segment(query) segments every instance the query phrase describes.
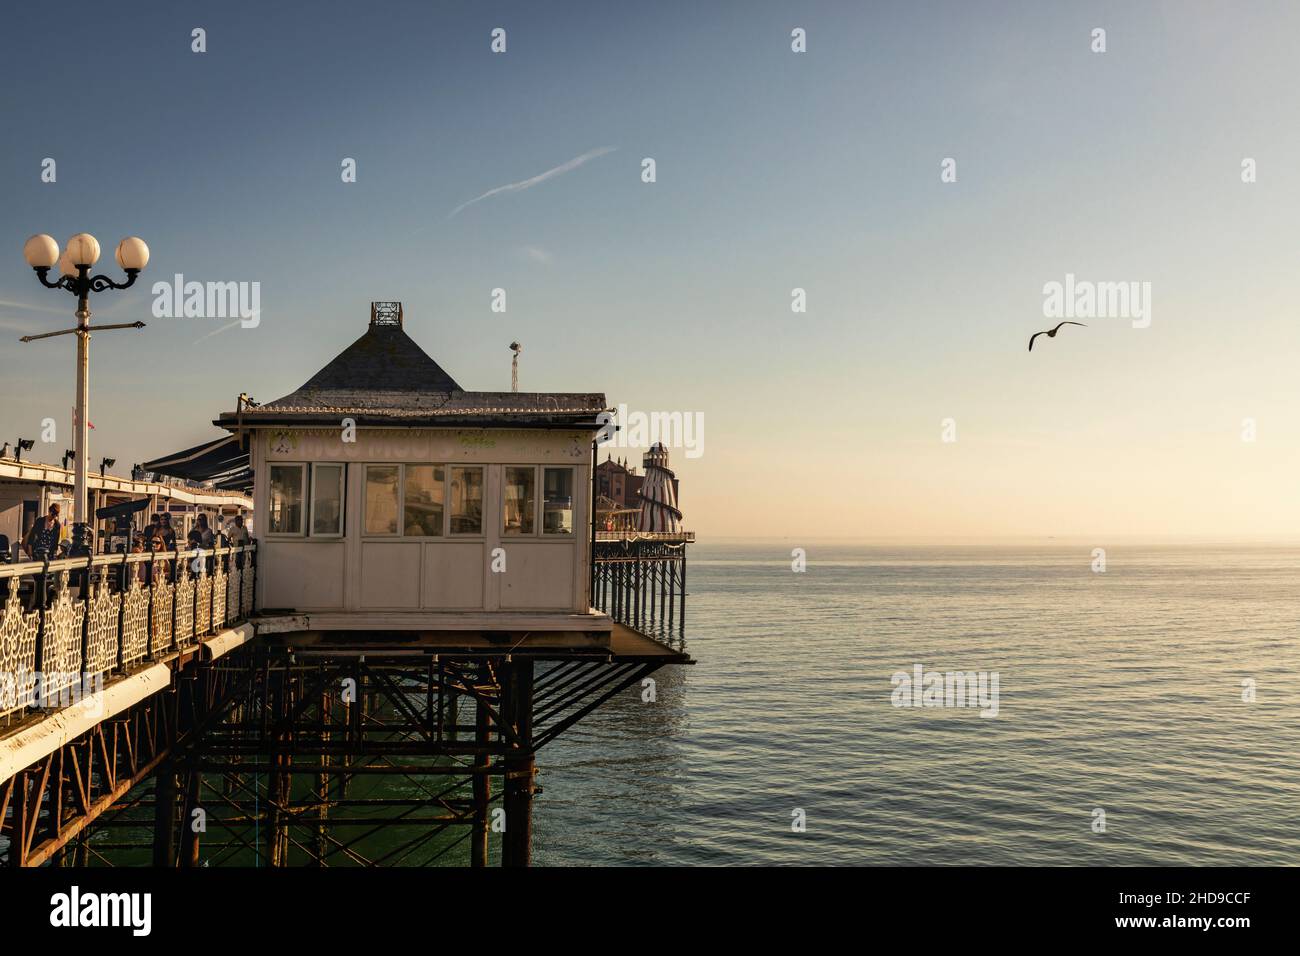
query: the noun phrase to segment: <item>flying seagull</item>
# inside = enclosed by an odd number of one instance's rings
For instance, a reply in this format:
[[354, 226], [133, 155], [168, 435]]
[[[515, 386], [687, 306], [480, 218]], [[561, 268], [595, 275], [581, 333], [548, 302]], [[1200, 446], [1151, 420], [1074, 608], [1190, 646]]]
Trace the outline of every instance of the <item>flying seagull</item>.
[[1032, 351], [1034, 341], [1038, 336], [1046, 334], [1049, 337], [1055, 337], [1061, 327], [1067, 324], [1076, 325], [1086, 328], [1086, 324], [1070, 321], [1063, 321], [1054, 328], [1050, 330], [1046, 330], [1038, 332], [1031, 336], [1027, 350]]

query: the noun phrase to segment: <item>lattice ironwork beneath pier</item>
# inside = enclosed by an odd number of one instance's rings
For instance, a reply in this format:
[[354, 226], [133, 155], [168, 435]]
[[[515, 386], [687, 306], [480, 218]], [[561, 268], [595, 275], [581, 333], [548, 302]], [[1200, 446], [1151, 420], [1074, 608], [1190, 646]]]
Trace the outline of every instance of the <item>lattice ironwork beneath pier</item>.
[[382, 648], [294, 648], [260, 643], [226, 680], [227, 694], [205, 714], [203, 725], [159, 765], [153, 787], [141, 787], [84, 837], [80, 859], [93, 863], [121, 860], [167, 866], [415, 866], [451, 863], [527, 865], [531, 858], [531, 821], [537, 751], [610, 698], [667, 664], [690, 660], [663, 647], [651, 655], [536, 655], [505, 652], [448, 656], [434, 652], [386, 654]]

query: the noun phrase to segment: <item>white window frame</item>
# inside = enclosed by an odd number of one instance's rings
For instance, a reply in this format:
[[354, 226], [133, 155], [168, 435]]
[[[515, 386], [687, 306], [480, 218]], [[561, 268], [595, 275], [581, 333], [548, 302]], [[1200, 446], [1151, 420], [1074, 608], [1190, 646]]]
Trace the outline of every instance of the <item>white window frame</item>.
[[[399, 536], [405, 539], [415, 541], [435, 541], [448, 538], [449, 516], [449, 504], [448, 500], [450, 464], [438, 462], [405, 462], [400, 465]], [[437, 535], [407, 535], [405, 531], [406, 492], [406, 476], [408, 467], [422, 467], [443, 470], [442, 486], [443, 490], [441, 533]]]
[[[523, 464], [503, 464], [501, 472], [500, 498], [498, 512], [500, 519], [498, 524], [499, 533], [503, 541], [519, 539], [528, 540], [541, 538], [541, 498], [542, 490], [539, 483], [541, 476], [539, 465], [522, 463]], [[533, 472], [533, 531], [525, 533], [521, 532], [511, 532], [506, 529], [506, 517], [505, 513], [507, 480], [508, 470], [531, 468]]]
[[[484, 539], [486, 534], [488, 503], [488, 478], [487, 469], [484, 464], [448, 463], [446, 467], [445, 514], [445, 537], [463, 540]], [[454, 532], [450, 531], [451, 513], [451, 494], [452, 472], [454, 468], [478, 470], [480, 477], [480, 489], [482, 493], [481, 503], [480, 528], [478, 532]]]
[[[451, 461], [413, 461], [409, 462], [362, 462], [362, 514], [360, 520], [360, 533], [363, 538], [383, 540], [396, 540], [431, 543], [449, 540], [467, 541], [486, 540], [488, 514], [490, 506], [488, 491], [489, 476], [487, 463], [471, 463]], [[429, 467], [443, 470], [443, 502], [442, 533], [438, 535], [409, 535], [405, 534], [406, 484], [408, 467]], [[366, 471], [371, 468], [397, 468], [398, 492], [398, 526], [396, 532], [371, 532], [366, 530]], [[479, 532], [451, 532], [451, 476], [453, 468], [476, 469], [481, 475], [483, 498], [483, 515]]]
[[[362, 466], [362, 499], [360, 533], [363, 538], [373, 538], [385, 540], [396, 540], [404, 537], [404, 495], [405, 467], [403, 463], [389, 462], [365, 462]], [[370, 531], [368, 527], [368, 473], [371, 468], [395, 468], [397, 472], [397, 511], [394, 532]]]
[[[305, 538], [309, 523], [310, 495], [308, 462], [273, 462], [268, 465], [267, 474], [267, 511], [266, 518], [267, 528], [266, 537], [280, 539]], [[274, 469], [287, 469], [296, 467], [300, 472], [302, 495], [301, 507], [302, 525], [298, 531], [271, 531], [272, 491], [273, 484], [271, 476]]]
[[[311, 463], [311, 482], [308, 491], [307, 537], [321, 539], [338, 539], [344, 537], [346, 532], [347, 466], [344, 462], [323, 461]], [[339, 528], [337, 532], [321, 533], [315, 532], [315, 517], [316, 497], [314, 493], [317, 486], [317, 470], [322, 467], [339, 468], [339, 513], [338, 522]]]
[[[541, 465], [538, 477], [538, 507], [539, 513], [538, 524], [539, 534], [543, 539], [558, 540], [575, 540], [578, 535], [577, 499], [578, 479], [576, 467], [567, 465]], [[545, 474], [547, 470], [568, 471], [570, 475], [570, 511], [572, 515], [572, 526], [568, 532], [547, 532], [545, 528]]]

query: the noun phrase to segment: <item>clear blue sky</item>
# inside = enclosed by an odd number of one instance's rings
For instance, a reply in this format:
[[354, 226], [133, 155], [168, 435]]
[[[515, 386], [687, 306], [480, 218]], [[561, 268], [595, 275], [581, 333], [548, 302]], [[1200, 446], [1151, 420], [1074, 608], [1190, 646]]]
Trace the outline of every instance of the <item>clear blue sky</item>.
[[[1300, 14], [1293, 3], [399, 3], [70, 3], [8, 7], [0, 37], [0, 424], [3, 440], [35, 436], [47, 414], [68, 429], [73, 395], [72, 340], [19, 345], [17, 335], [71, 324], [72, 297], [39, 288], [20, 256], [31, 233], [98, 235], [107, 267], [120, 236], [142, 235], [154, 253], [140, 289], [98, 297], [97, 318], [151, 324], [93, 338], [92, 461], [110, 454], [126, 465], [202, 440], [241, 390], [267, 401], [293, 390], [362, 331], [371, 299], [402, 299], [409, 332], [468, 389], [509, 388], [509, 341], [521, 340], [523, 389], [605, 391], [613, 404], [705, 414], [705, 455], [678, 465], [688, 523], [706, 533], [810, 536], [1300, 532], [1293, 490], [1300, 412], [1294, 375], [1300, 94], [1293, 75]], [[1155, 304], [1149, 330], [1106, 319], [1026, 354], [1027, 334], [1044, 326], [1041, 287], [1069, 272], [1096, 280], [1150, 280]], [[216, 333], [222, 320], [152, 319], [148, 284], [176, 273], [198, 280], [261, 282], [262, 325]], [[600, 147], [616, 149], [527, 189], [492, 196], [447, 219], [457, 206], [496, 187], [526, 180]], [[1241, 158], [1257, 158], [1259, 182], [1240, 183]], [[808, 314], [790, 313], [791, 288], [807, 289]], [[939, 162], [957, 158], [958, 182], [940, 184]], [[807, 29], [808, 53], [790, 52], [791, 28]], [[1089, 32], [1106, 28], [1108, 53], [1090, 53]], [[507, 29], [508, 53], [492, 55], [489, 32]], [[489, 311], [492, 288], [507, 289], [509, 312]], [[358, 183], [340, 182], [342, 158], [358, 160]], [[656, 158], [658, 182], [641, 183], [641, 158]], [[939, 442], [943, 418], [957, 419], [958, 442]], [[44, 157], [57, 159], [58, 183], [39, 181]], [[1242, 418], [1258, 420], [1258, 441], [1240, 442]], [[192, 28], [206, 29], [208, 53], [191, 53]]]

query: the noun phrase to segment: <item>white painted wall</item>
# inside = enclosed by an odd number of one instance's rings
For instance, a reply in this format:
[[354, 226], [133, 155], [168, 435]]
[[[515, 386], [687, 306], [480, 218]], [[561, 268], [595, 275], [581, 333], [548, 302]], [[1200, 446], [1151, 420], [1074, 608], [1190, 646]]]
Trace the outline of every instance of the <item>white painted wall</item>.
[[[579, 431], [453, 429], [358, 429], [356, 443], [342, 442], [342, 431], [266, 429], [254, 434], [251, 459], [256, 472], [255, 513], [262, 516], [258, 538], [261, 549], [260, 606], [305, 611], [520, 611], [587, 612], [589, 605], [590, 434]], [[483, 532], [478, 535], [427, 537], [365, 534], [363, 521], [365, 464], [473, 464], [485, 467]], [[270, 464], [300, 462], [346, 462], [345, 534], [341, 539], [267, 534]], [[565, 536], [540, 534], [533, 536], [506, 536], [502, 529], [502, 484], [506, 465], [564, 466], [574, 468], [574, 534]], [[504, 548], [506, 571], [492, 572], [493, 552]]]

